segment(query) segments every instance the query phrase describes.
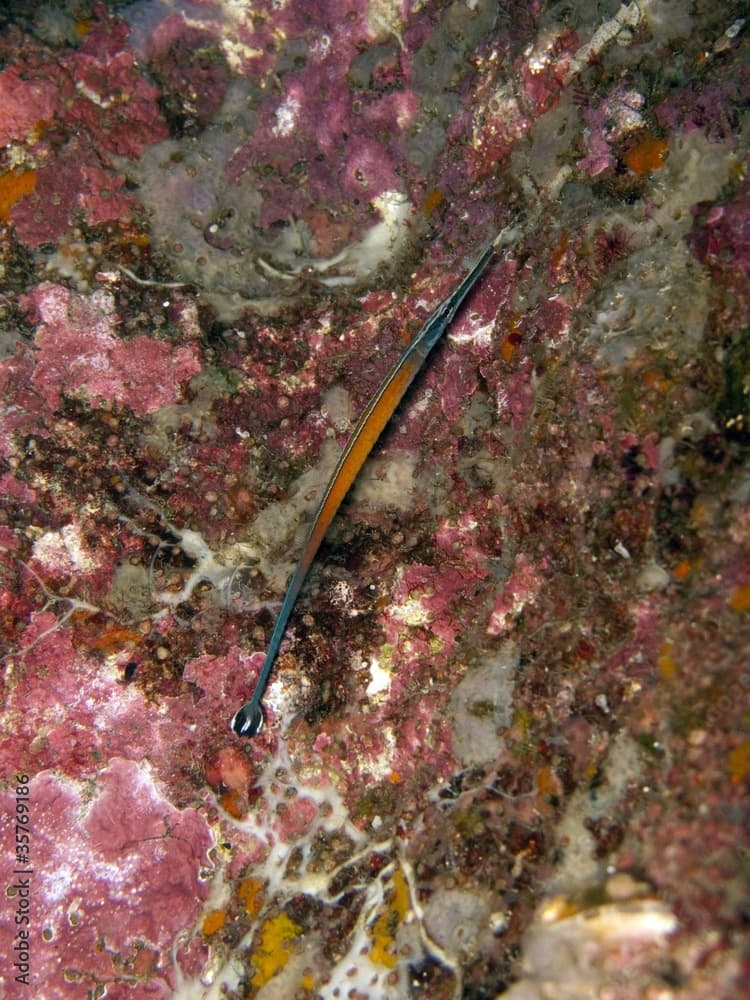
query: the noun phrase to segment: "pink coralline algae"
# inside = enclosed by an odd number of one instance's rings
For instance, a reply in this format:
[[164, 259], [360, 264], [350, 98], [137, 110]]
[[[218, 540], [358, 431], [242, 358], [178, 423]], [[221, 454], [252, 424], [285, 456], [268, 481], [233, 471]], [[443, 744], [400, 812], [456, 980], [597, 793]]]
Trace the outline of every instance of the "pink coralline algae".
[[61, 286], [42, 286], [31, 297], [38, 322], [34, 345], [37, 351], [33, 384], [50, 408], [58, 406], [62, 394], [85, 396], [92, 401], [126, 405], [136, 412], [151, 413], [179, 398], [181, 386], [201, 369], [195, 348], [184, 346], [174, 349], [168, 344], [141, 335], [125, 342], [116, 335], [113, 302], [106, 292], [86, 299]]
[[[170, 996], [174, 981], [169, 950], [176, 936], [194, 922], [208, 893], [208, 851], [213, 841], [204, 820], [194, 809], [178, 810], [158, 792], [147, 767], [114, 758], [99, 774], [93, 787], [43, 771], [28, 782], [32, 844], [15, 865], [29, 874], [9, 878], [1, 930], [6, 943], [19, 936], [11, 921], [23, 897], [21, 889], [30, 886], [34, 935], [31, 982], [39, 982], [38, 995], [57, 997], [94, 990], [97, 983], [108, 983], [107, 995], [123, 997]], [[3, 804], [4, 816], [16, 816], [16, 803], [6, 791]], [[8, 988], [22, 993], [7, 969]]]
[[544, 563], [536, 569], [521, 552], [513, 568], [512, 572], [495, 601], [487, 627], [488, 635], [503, 635], [507, 633], [514, 620], [518, 618], [529, 603], [534, 603], [538, 593], [544, 584]]
[[[110, 997], [495, 998], [737, 996], [747, 975], [745, 865], [750, 784], [746, 699], [750, 611], [748, 248], [747, 22], [720, 9], [658, 1], [609, 7], [454, 1], [413, 5], [149, 0], [138, 4], [67, 4], [33, 14], [7, 4], [0, 41], [0, 394], [0, 799], [4, 905], [0, 925], [2, 995]], [[416, 331], [500, 232], [494, 259], [396, 413], [329, 531], [293, 613], [266, 694], [266, 726], [252, 741], [236, 737], [229, 719], [252, 692], [282, 595], [316, 504], [356, 419]]]
[[6, 145], [12, 142], [37, 172], [37, 190], [18, 204], [12, 215], [18, 232], [30, 246], [53, 243], [68, 232], [78, 215], [93, 226], [116, 218], [128, 223], [136, 203], [119, 191], [123, 181], [114, 168], [114, 157], [121, 155], [137, 156], [146, 145], [167, 133], [156, 101], [157, 91], [138, 71], [133, 53], [126, 46], [127, 28], [104, 18], [96, 20], [77, 51], [53, 57], [35, 42], [18, 65], [9, 65], [0, 75], [0, 90], [7, 99], [8, 116], [5, 101], [0, 132]]
[[0, 127], [0, 141], [5, 146], [14, 141], [23, 141], [34, 135], [42, 123], [50, 122], [54, 115], [58, 96], [54, 83], [45, 78], [38, 78], [31, 83], [21, 67], [8, 66], [0, 74], [0, 96], [3, 108], [3, 115]]
[[724, 203], [695, 205], [693, 209], [695, 222], [689, 237], [689, 242], [696, 257], [711, 271], [718, 283], [728, 286], [738, 298], [738, 306], [747, 301], [750, 284], [750, 210], [748, 206], [748, 184], [744, 183], [730, 200]]
[[587, 156], [577, 162], [577, 166], [579, 170], [589, 173], [594, 177], [614, 168], [617, 158], [615, 151], [618, 142], [631, 133], [642, 127], [644, 123], [642, 112], [644, 97], [636, 90], [628, 89], [625, 84], [618, 84], [598, 107], [585, 109], [584, 113], [587, 124], [586, 142], [588, 147]]

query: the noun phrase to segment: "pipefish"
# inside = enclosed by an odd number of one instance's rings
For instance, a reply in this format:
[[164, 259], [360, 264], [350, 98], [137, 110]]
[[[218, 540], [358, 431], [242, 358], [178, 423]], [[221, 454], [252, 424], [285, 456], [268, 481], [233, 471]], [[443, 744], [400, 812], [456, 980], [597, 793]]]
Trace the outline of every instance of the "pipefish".
[[231, 728], [237, 735], [254, 736], [260, 731], [265, 721], [261, 701], [293, 608], [309, 569], [335, 515], [373, 447], [427, 357], [451, 323], [462, 304], [489, 264], [500, 238], [489, 244], [458, 286], [434, 311], [413, 338], [400, 358], [385, 377], [362, 413], [343, 450], [320, 501], [310, 527], [299, 562], [291, 577], [269, 641], [263, 666], [258, 676], [253, 694], [231, 719]]

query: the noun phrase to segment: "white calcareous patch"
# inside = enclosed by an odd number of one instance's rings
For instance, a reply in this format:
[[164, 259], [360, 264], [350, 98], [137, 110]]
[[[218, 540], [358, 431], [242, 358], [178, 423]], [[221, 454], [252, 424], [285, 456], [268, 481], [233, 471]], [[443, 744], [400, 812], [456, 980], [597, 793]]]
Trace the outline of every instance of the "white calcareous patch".
[[[522, 978], [501, 996], [505, 1000], [595, 1000], [605, 995], [601, 989], [617, 990], [613, 981], [614, 959], [627, 951], [628, 963], [623, 973], [634, 990], [626, 995], [652, 996], [648, 989], [650, 983], [659, 984], [659, 950], [678, 925], [672, 909], [656, 898], [606, 900], [599, 905], [576, 907], [575, 901], [555, 896], [541, 905], [523, 940]], [[656, 956], [657, 962], [652, 964], [651, 955]]]
[[59, 530], [46, 532], [33, 543], [33, 558], [50, 572], [61, 573], [73, 572], [86, 573], [94, 572], [100, 564], [86, 543], [79, 525], [72, 522]]

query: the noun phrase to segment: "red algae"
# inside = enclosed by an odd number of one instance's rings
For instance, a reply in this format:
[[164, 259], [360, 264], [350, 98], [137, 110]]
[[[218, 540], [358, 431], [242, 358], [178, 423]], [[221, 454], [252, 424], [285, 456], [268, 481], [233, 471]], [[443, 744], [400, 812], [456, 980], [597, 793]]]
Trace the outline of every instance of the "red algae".
[[2, 95], [3, 117], [0, 127], [0, 141], [4, 146], [13, 141], [21, 141], [34, 137], [42, 125], [47, 123], [54, 117], [57, 101], [56, 89], [53, 82], [42, 77], [30, 81], [20, 66], [9, 65], [5, 67], [0, 75], [0, 95]]
[[[29, 885], [7, 883], [0, 952], [27, 949], [31, 992], [43, 997], [102, 992], [117, 998], [280, 995], [390, 997], [571, 995], [733, 997], [741, 987], [748, 897], [742, 875], [750, 805], [746, 705], [750, 548], [747, 467], [748, 138], [740, 112], [746, 92], [747, 27], [702, 8], [624, 4], [609, 15], [528, 4], [457, 3], [408, 11], [369, 4], [152, 3], [123, 6], [124, 21], [99, 4], [68, 39], [53, 43], [21, 12], [0, 37], [2, 338], [0, 356], [0, 633], [3, 643], [2, 801], [5, 816], [30, 817], [29, 843], [2, 837], [5, 868], [30, 867]], [[299, 541], [354, 421], [413, 333], [501, 229], [498, 254], [396, 415], [332, 527], [291, 621], [268, 692], [266, 729], [250, 742], [230, 732], [230, 716], [250, 694]], [[32, 938], [17, 934], [29, 888]], [[11, 994], [17, 969], [0, 968], [1, 989]]]
[[[65, 995], [72, 983], [81, 989], [92, 989], [100, 979], [116, 984], [130, 981], [128, 966], [143, 947], [150, 945], [159, 963], [143, 969], [143, 982], [151, 981], [158, 995], [167, 996], [172, 978], [167, 949], [176, 934], [195, 919], [207, 894], [207, 883], [199, 877], [211, 839], [204, 821], [192, 810], [177, 811], [157, 794], [146, 767], [114, 758], [100, 775], [95, 788], [85, 791], [79, 782], [62, 781], [49, 772], [41, 772], [28, 783], [29, 800], [34, 802], [33, 852], [34, 918], [38, 923], [43, 949], [34, 962], [34, 973], [50, 995]], [[14, 936], [6, 921], [11, 908], [4, 909], [3, 935]], [[12, 812], [12, 799], [5, 795], [4, 810]]]
[[179, 398], [181, 385], [200, 370], [200, 364], [194, 350], [186, 346], [173, 350], [168, 344], [141, 336], [123, 342], [114, 333], [113, 303], [105, 293], [87, 300], [60, 286], [41, 287], [32, 297], [33, 306], [39, 318], [35, 343], [38, 353], [35, 368], [35, 387], [51, 409], [58, 406], [62, 392], [71, 395], [82, 393], [93, 401], [125, 404], [136, 412], [150, 413]]

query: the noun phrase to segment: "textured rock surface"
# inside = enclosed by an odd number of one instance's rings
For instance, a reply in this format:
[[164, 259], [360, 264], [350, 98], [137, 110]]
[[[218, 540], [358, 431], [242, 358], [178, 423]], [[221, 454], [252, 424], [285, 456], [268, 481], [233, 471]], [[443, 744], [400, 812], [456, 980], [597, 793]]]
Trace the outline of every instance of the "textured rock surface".
[[[56, 5], [5, 4], [0, 42], [0, 493], [2, 696], [0, 852], [5, 892], [0, 918], [1, 981], [5, 996], [143, 998], [295, 997], [733, 998], [747, 978], [750, 580], [750, 203], [748, 197], [748, 29], [740, 6], [646, 0], [640, 4], [338, 3], [143, 2], [127, 5], [72, 0]], [[253, 742], [234, 737], [228, 719], [249, 695], [307, 523], [355, 418], [411, 336], [500, 229], [507, 242], [397, 413], [331, 530], [295, 612], [267, 693], [268, 726]]]

